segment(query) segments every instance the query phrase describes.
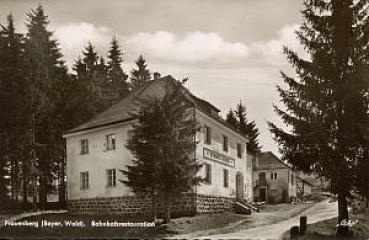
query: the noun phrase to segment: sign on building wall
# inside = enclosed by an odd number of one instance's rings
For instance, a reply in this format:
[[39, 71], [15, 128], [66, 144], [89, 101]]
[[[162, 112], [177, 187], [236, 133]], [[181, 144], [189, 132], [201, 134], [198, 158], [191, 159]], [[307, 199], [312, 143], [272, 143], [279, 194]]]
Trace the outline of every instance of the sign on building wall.
[[206, 148], [203, 149], [203, 154], [204, 158], [206, 158], [215, 161], [220, 162], [223, 164], [225, 164], [234, 167], [235, 165], [235, 160], [232, 158], [217, 152]]

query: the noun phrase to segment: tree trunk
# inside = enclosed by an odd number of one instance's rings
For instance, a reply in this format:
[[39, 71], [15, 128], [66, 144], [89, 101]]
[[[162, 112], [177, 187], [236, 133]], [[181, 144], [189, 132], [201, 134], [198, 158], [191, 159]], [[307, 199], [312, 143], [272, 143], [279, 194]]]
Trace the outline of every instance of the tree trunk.
[[169, 197], [167, 196], [165, 196], [164, 203], [164, 211], [165, 209], [164, 222], [165, 224], [170, 223], [171, 220], [170, 215], [170, 210], [171, 206]]
[[152, 190], [151, 194], [152, 204], [152, 221], [155, 222], [156, 220], [156, 200], [155, 191], [153, 187]]
[[65, 206], [66, 201], [65, 196], [65, 162], [65, 158], [63, 157], [59, 165], [59, 182], [58, 191], [59, 203], [62, 208], [66, 207]]
[[349, 234], [347, 223], [345, 226], [341, 223], [346, 223], [348, 222], [349, 218], [348, 213], [348, 205], [346, 195], [343, 193], [339, 193], [338, 196], [338, 221], [337, 236], [341, 238], [347, 238]]
[[41, 210], [46, 208], [47, 200], [47, 176], [43, 175], [41, 175], [40, 178], [39, 195], [39, 202]]
[[27, 207], [28, 203], [28, 189], [27, 176], [24, 176], [23, 174], [22, 184], [23, 182], [22, 186], [23, 184], [22, 189], [22, 193], [23, 203], [24, 207]]
[[32, 176], [31, 182], [33, 191], [32, 198], [33, 199], [32, 202], [32, 207], [34, 211], [36, 211], [38, 207], [38, 201], [37, 203], [38, 193], [38, 189], [37, 182], [38, 180], [36, 176]]

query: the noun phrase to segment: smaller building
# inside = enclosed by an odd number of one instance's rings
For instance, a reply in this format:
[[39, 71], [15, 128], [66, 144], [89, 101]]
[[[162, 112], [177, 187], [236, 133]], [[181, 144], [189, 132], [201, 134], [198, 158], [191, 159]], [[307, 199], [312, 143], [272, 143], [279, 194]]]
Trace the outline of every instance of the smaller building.
[[311, 193], [312, 185], [301, 177], [298, 172], [293, 170], [290, 166], [286, 164], [271, 152], [262, 152], [256, 154], [253, 161], [253, 179], [254, 201], [259, 202], [277, 203], [284, 202], [291, 202], [294, 198]]
[[303, 177], [304, 176], [299, 175], [297, 176], [296, 189], [297, 193], [297, 197], [302, 197], [307, 196], [312, 194], [312, 190], [315, 186]]

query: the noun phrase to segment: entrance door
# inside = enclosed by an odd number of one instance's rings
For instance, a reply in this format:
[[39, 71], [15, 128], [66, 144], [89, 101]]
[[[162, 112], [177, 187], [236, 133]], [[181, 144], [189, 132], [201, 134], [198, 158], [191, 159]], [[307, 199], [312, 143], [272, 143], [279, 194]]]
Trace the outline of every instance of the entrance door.
[[260, 188], [259, 191], [259, 198], [261, 202], [266, 202], [266, 188]]
[[244, 180], [243, 176], [241, 172], [238, 172], [236, 175], [236, 199], [239, 200], [243, 200], [244, 198]]

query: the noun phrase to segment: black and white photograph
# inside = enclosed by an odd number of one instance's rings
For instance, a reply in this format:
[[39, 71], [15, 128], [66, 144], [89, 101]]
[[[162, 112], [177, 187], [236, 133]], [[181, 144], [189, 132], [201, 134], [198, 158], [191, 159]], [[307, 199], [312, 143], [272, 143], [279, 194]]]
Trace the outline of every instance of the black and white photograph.
[[0, 0], [0, 239], [193, 239], [312, 240], [369, 239], [369, 0]]

